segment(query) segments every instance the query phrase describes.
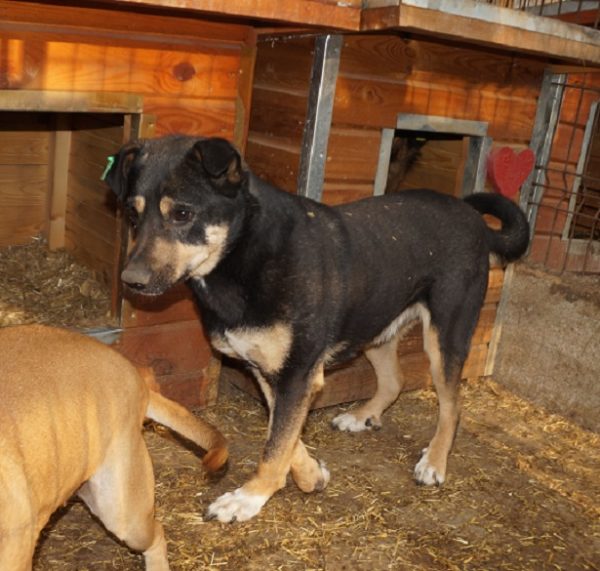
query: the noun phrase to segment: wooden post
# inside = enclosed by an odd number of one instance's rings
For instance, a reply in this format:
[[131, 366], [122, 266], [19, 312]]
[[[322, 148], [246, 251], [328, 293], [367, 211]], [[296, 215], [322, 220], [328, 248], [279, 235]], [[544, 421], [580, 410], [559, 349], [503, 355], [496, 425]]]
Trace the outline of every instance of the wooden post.
[[55, 250], [65, 246], [65, 224], [66, 216], [71, 136], [68, 121], [68, 115], [60, 114], [56, 116], [55, 130], [51, 139], [51, 161], [50, 165], [51, 175], [49, 181], [50, 185], [49, 192], [49, 212], [47, 228], [47, 238], [49, 250]]

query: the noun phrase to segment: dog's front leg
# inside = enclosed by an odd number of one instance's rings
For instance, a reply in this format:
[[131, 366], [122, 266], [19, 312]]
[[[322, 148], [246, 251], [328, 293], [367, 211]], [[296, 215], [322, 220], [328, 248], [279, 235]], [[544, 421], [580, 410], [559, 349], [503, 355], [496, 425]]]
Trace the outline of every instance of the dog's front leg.
[[314, 390], [323, 383], [323, 366], [311, 367], [309, 372], [291, 371], [272, 387], [259, 377], [259, 382], [265, 394], [270, 411], [269, 433], [262, 459], [254, 476], [243, 486], [218, 498], [208, 508], [208, 517], [217, 519], [222, 522], [245, 521], [255, 516], [274, 493], [285, 486], [287, 474], [292, 470], [292, 474], [300, 489], [307, 492], [322, 489], [328, 484], [329, 473], [325, 467], [309, 456], [299, 437], [310, 405]]

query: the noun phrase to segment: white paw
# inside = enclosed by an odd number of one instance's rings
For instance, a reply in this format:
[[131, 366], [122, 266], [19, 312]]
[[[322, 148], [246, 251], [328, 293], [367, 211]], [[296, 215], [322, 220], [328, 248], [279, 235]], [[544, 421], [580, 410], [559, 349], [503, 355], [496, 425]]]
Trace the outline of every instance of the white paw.
[[209, 507], [207, 513], [207, 518], [212, 519], [216, 518], [219, 521], [225, 523], [237, 521], [247, 521], [259, 513], [262, 507], [270, 497], [263, 495], [250, 494], [239, 487], [236, 491], [226, 493], [215, 500]]
[[357, 432], [368, 430], [372, 428], [379, 428], [380, 425], [378, 424], [370, 417], [364, 420], [360, 420], [351, 413], [344, 413], [335, 417], [332, 421], [332, 425], [336, 428], [342, 431]]
[[430, 464], [429, 455], [429, 449], [425, 448], [419, 461], [416, 465], [414, 471], [414, 477], [417, 483], [431, 486], [432, 485], [442, 485], [445, 480], [445, 474], [440, 470]]

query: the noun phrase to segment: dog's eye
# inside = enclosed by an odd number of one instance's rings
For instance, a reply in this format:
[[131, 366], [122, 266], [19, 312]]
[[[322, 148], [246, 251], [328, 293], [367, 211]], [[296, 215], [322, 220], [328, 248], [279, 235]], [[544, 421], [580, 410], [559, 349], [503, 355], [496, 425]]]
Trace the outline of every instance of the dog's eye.
[[192, 211], [185, 208], [174, 208], [171, 213], [171, 219], [175, 222], [180, 223], [184, 223], [188, 222], [192, 219], [193, 215]]

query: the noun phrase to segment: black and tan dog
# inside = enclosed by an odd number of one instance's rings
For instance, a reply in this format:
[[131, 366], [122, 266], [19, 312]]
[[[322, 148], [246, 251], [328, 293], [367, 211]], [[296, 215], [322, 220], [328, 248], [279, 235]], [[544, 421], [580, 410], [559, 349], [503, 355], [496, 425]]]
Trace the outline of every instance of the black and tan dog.
[[[232, 145], [224, 140], [175, 136], [126, 145], [120, 151], [106, 180], [129, 210], [136, 233], [135, 244], [122, 275], [123, 282], [144, 295], [159, 295], [175, 283], [185, 279], [195, 293], [206, 329], [216, 350], [246, 361], [254, 372], [270, 408], [269, 433], [264, 453], [255, 476], [239, 489], [222, 496], [210, 505], [208, 515], [223, 521], [246, 520], [258, 513], [266, 501], [284, 485], [289, 470], [300, 489], [307, 492], [324, 488], [330, 478], [327, 469], [308, 454], [299, 436], [313, 395], [323, 385], [323, 368], [365, 351], [378, 376], [376, 396], [362, 406], [333, 420], [338, 429], [357, 431], [380, 425], [382, 412], [397, 398], [402, 385], [396, 357], [397, 344], [407, 324], [418, 318], [423, 322], [424, 342], [439, 400], [439, 418], [436, 433], [414, 469], [417, 482], [440, 485], [446, 477], [446, 464], [459, 417], [458, 392], [460, 375], [487, 287], [490, 252], [514, 261], [526, 251], [529, 225], [520, 209], [507, 199], [487, 193], [472, 195], [463, 201], [427, 190], [407, 191], [332, 208], [275, 188], [251, 174]], [[502, 231], [489, 230], [480, 213], [492, 213], [502, 221]]]

